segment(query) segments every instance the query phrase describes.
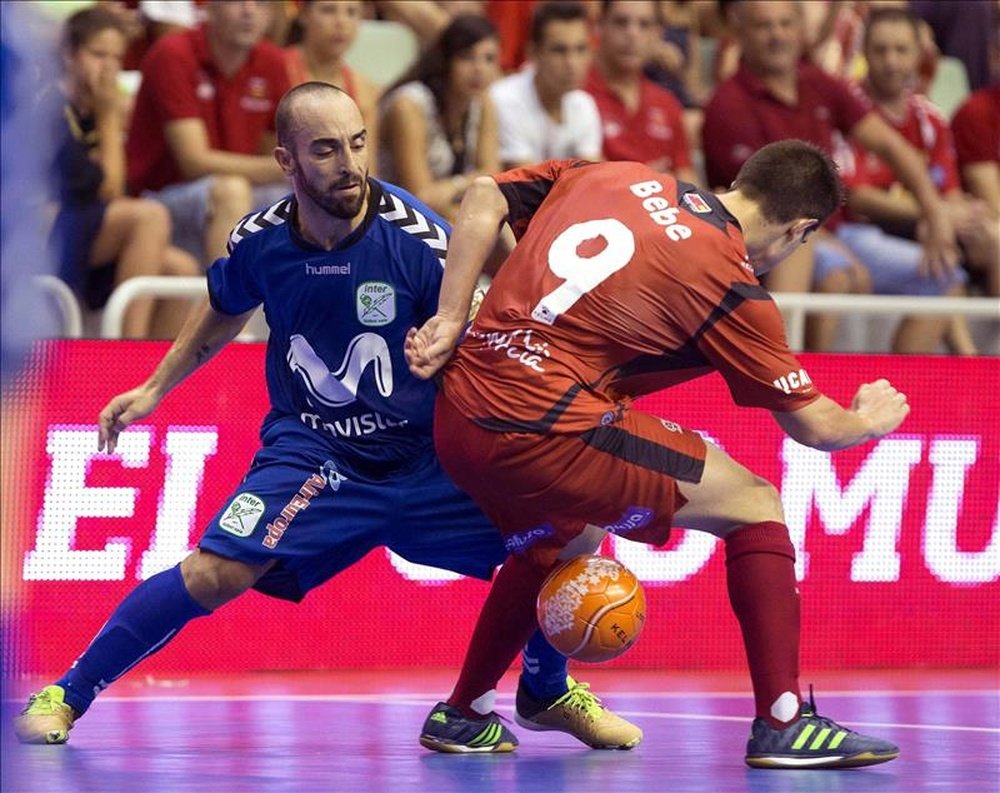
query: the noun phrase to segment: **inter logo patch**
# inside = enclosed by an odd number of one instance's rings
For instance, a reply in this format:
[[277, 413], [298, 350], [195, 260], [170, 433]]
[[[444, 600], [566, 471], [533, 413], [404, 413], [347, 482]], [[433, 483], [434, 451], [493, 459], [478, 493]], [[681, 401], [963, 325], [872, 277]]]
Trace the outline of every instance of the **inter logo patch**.
[[356, 296], [356, 308], [358, 320], [362, 325], [377, 327], [387, 325], [395, 319], [396, 314], [395, 291], [391, 285], [383, 282], [370, 281], [362, 283], [358, 288]]
[[231, 502], [227, 510], [219, 520], [220, 527], [225, 531], [239, 537], [247, 537], [252, 534], [258, 522], [265, 511], [265, 501], [250, 493], [241, 493]]

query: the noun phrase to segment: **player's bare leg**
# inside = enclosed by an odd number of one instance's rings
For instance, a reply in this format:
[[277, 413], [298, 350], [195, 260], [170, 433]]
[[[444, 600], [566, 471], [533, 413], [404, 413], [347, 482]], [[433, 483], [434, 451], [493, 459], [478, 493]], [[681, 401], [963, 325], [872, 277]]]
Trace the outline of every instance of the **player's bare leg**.
[[15, 734], [22, 743], [64, 744], [75, 722], [89, 707], [98, 693], [142, 660], [165, 646], [191, 619], [206, 615], [251, 587], [271, 565], [253, 566], [196, 549], [183, 562], [140, 583], [119, 605], [91, 643], [62, 678], [30, 697], [26, 708], [14, 721]]
[[771, 484], [759, 478], [709, 443], [704, 473], [700, 484], [679, 483], [680, 490], [688, 501], [674, 516], [677, 525], [709, 532], [724, 539], [726, 550], [727, 587], [732, 607], [741, 626], [754, 692], [756, 714], [745, 760], [750, 766], [777, 768], [823, 768], [868, 765], [893, 760], [899, 749], [889, 742], [860, 735], [816, 714], [812, 698], [803, 704], [799, 684], [800, 612], [794, 566], [795, 554], [785, 523], [779, 494]]

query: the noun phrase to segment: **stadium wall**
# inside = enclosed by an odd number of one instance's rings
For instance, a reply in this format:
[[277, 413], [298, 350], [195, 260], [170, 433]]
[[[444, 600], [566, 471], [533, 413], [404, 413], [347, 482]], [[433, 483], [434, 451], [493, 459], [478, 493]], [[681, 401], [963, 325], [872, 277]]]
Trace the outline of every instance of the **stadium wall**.
[[[801, 355], [810, 377], [830, 396], [847, 404], [859, 383], [885, 376], [909, 395], [913, 410], [899, 433], [832, 457], [787, 440], [767, 412], [736, 408], [717, 375], [644, 399], [640, 405], [659, 416], [703, 431], [743, 463], [780, 487], [796, 551], [803, 608], [803, 665], [805, 669], [891, 667], [996, 667], [1000, 662], [1000, 428], [995, 407], [1000, 381], [1000, 359], [855, 355]], [[231, 345], [167, 397], [157, 412], [123, 434], [115, 456], [97, 453], [96, 415], [111, 396], [145, 379], [167, 347], [155, 342], [63, 341], [43, 343], [3, 403], [2, 518], [0, 601], [3, 612], [3, 667], [10, 676], [52, 675], [63, 671], [137, 581], [181, 560], [239, 480], [257, 447], [257, 429], [266, 405], [262, 344]], [[296, 606], [251, 593], [192, 624], [177, 639], [130, 674], [166, 676], [221, 671], [458, 666], [487, 584], [416, 566], [379, 550]], [[604, 549], [634, 570], [645, 584], [650, 611], [645, 634], [615, 665], [628, 668], [743, 670], [740, 634], [726, 599], [722, 548], [708, 535], [681, 531], [661, 550], [610, 537]]]

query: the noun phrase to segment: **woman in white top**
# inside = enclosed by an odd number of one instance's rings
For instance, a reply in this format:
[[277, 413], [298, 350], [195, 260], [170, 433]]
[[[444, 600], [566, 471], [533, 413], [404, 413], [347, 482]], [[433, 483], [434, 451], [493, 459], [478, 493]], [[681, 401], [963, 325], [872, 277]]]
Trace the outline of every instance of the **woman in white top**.
[[465, 190], [477, 175], [497, 172], [500, 168], [497, 120], [487, 89], [498, 74], [499, 44], [498, 34], [490, 21], [477, 15], [459, 15], [446, 27], [435, 45], [425, 52], [411, 70], [387, 91], [382, 101], [383, 115], [379, 170], [381, 176], [407, 190], [449, 219], [455, 216]]

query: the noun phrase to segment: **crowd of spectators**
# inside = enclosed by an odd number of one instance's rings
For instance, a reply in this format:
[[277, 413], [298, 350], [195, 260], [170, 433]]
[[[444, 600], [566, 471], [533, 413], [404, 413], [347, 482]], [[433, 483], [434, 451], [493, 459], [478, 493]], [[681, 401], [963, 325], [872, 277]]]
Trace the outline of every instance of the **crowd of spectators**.
[[[61, 274], [88, 308], [98, 311], [114, 287], [133, 275], [199, 274], [225, 250], [229, 230], [243, 216], [289, 191], [273, 156], [275, 105], [287, 88], [313, 79], [334, 84], [354, 97], [366, 121], [374, 175], [399, 184], [447, 217], [454, 217], [466, 188], [477, 175], [554, 158], [636, 160], [710, 189], [727, 187], [746, 158], [765, 143], [794, 136], [830, 150], [841, 166], [848, 192], [847, 206], [764, 284], [774, 291], [1000, 296], [1000, 57], [997, 40], [998, 0], [828, 2], [528, 0], [362, 2], [358, 0], [174, 0], [167, 2], [74, 2], [72, 15], [59, 20], [62, 75], [53, 86], [65, 107], [56, 166], [51, 244]], [[381, 85], [350, 63], [351, 48], [368, 19], [407, 27], [419, 45], [419, 55], [391, 85]], [[976, 343], [961, 317], [904, 317], [891, 342], [894, 351], [976, 353]], [[177, 301], [137, 301], [124, 321], [126, 336], [172, 338], [186, 307]], [[950, 120], [925, 97], [942, 57], [961, 59], [972, 92]], [[836, 349], [838, 319], [831, 315], [811, 319], [806, 343], [814, 350]], [[394, 52], [367, 54], [392, 60]]]

